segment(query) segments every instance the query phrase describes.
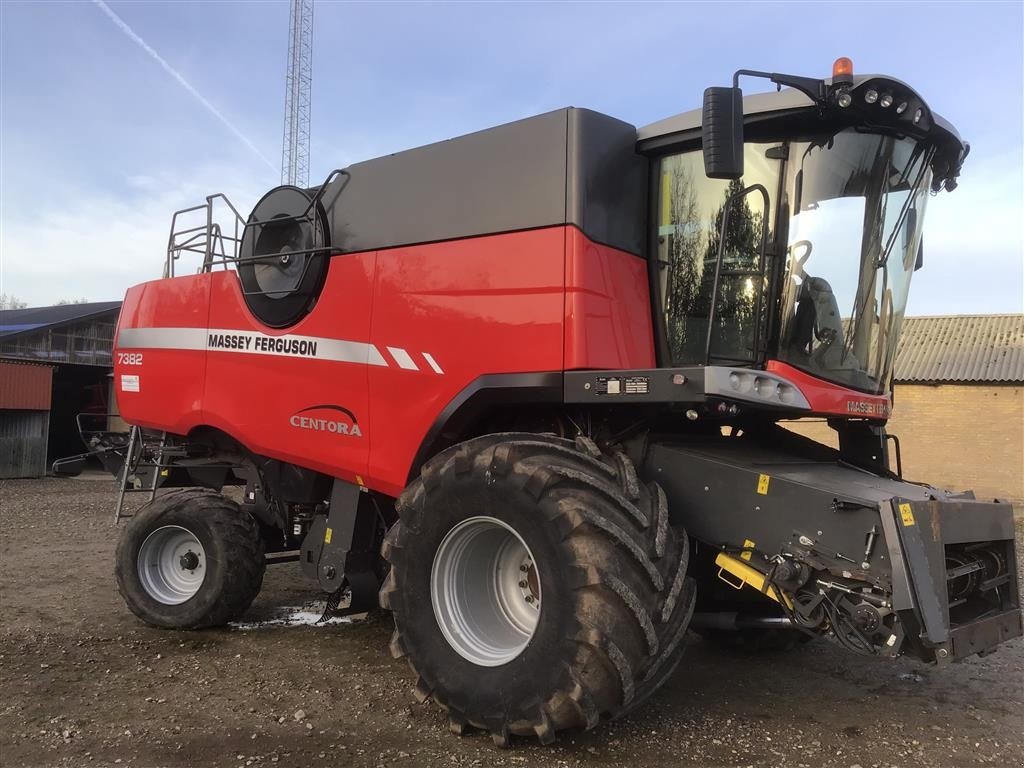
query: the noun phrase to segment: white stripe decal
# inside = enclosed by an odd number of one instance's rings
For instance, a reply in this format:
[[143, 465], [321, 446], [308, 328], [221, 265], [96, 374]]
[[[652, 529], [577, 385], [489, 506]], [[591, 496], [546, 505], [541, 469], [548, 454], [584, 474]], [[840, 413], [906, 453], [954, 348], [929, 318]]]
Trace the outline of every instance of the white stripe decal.
[[163, 349], [194, 350], [307, 358], [388, 367], [387, 362], [376, 346], [367, 343], [338, 339], [293, 335], [273, 336], [257, 332], [227, 329], [179, 328], [126, 328], [119, 331], [117, 347], [129, 349]]
[[120, 330], [117, 340], [117, 348], [140, 349], [168, 349], [191, 350], [206, 350], [207, 332], [205, 328], [125, 328]]
[[443, 375], [443, 371], [439, 365], [430, 353], [424, 352], [421, 353], [427, 362], [436, 374]]
[[420, 370], [406, 350], [402, 348], [392, 347], [388, 346], [387, 349], [401, 369], [412, 370]]

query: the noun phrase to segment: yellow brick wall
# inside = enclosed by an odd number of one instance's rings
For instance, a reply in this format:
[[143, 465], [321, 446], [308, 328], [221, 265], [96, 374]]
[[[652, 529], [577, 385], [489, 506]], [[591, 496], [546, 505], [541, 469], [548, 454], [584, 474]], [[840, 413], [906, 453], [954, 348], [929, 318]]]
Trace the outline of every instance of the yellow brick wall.
[[[955, 490], [974, 490], [979, 499], [998, 497], [1012, 500], [1017, 504], [1024, 502], [1024, 387], [1017, 385], [970, 385], [964, 384], [918, 385], [896, 385], [893, 417], [889, 422], [888, 431], [898, 436], [901, 442], [904, 477]], [[836, 433], [821, 421], [785, 422], [786, 427], [837, 448]]]

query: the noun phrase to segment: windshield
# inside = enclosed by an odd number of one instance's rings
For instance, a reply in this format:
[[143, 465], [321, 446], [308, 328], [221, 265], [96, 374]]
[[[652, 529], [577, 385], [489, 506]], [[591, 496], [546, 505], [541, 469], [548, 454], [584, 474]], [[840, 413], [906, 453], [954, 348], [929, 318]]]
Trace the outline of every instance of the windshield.
[[865, 391], [880, 393], [887, 389], [910, 282], [918, 257], [925, 204], [931, 179], [928, 153], [916, 141], [846, 130], [821, 141], [790, 143], [786, 190], [791, 212], [788, 224], [788, 255], [783, 287], [779, 358], [816, 376]]

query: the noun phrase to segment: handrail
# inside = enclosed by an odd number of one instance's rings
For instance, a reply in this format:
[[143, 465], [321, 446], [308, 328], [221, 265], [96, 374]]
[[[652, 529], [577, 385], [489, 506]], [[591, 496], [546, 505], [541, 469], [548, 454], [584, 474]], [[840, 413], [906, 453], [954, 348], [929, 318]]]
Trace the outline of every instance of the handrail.
[[[183, 253], [194, 253], [203, 257], [200, 272], [210, 272], [216, 266], [222, 266], [226, 269], [242, 260], [240, 256], [240, 250], [246, 231], [251, 227], [262, 227], [266, 222], [247, 220], [242, 216], [224, 193], [216, 193], [206, 197], [206, 203], [179, 210], [173, 213], [163, 274], [164, 278], [174, 277], [174, 265]], [[314, 224], [316, 206], [321, 203], [326, 190], [339, 176], [346, 176], [345, 180], [338, 185], [325, 209], [333, 207], [351, 177], [346, 169], [335, 169], [330, 172], [311, 198], [305, 210], [298, 215], [273, 219], [275, 225], [292, 221], [308, 221]], [[229, 208], [233, 234], [226, 234], [220, 223], [215, 216], [214, 208], [217, 203], [222, 203]], [[205, 213], [204, 224], [178, 229], [179, 218], [201, 211]], [[338, 253], [338, 248], [324, 247], [289, 252], [297, 256], [325, 253], [329, 254]], [[261, 257], [255, 256], [244, 259], [246, 263], [268, 261], [281, 255], [276, 254]]]

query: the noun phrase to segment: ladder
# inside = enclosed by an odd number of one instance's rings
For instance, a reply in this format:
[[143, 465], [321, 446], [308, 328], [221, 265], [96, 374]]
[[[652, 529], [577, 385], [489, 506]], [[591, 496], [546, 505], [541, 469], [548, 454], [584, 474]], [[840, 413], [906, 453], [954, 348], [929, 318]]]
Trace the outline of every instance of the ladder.
[[[148, 493], [150, 501], [155, 500], [160, 483], [160, 478], [167, 475], [169, 464], [165, 463], [167, 450], [167, 432], [161, 432], [158, 447], [154, 461], [144, 461], [144, 437], [141, 427], [133, 425], [130, 430], [123, 468], [119, 476], [119, 489], [113, 522], [116, 526], [121, 520], [133, 516], [124, 512], [123, 508], [126, 494], [133, 493]], [[151, 470], [151, 476], [144, 479], [140, 477], [140, 470]], [[138, 450], [138, 460], [132, 460]]]

